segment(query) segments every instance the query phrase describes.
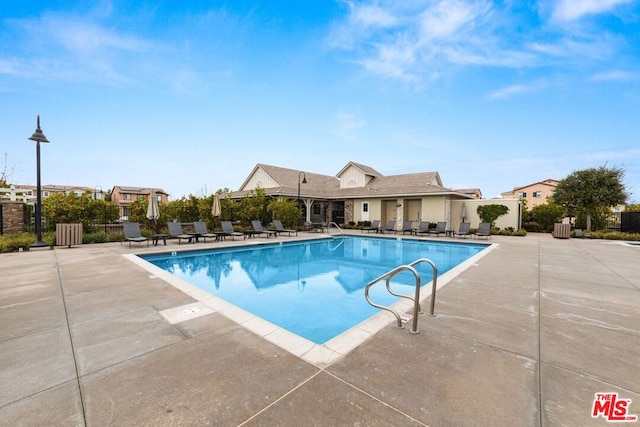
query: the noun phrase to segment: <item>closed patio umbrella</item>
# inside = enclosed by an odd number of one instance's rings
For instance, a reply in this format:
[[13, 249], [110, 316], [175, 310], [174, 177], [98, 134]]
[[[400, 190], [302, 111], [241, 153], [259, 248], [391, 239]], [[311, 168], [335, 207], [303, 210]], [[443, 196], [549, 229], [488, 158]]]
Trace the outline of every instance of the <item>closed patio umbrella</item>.
[[465, 222], [466, 216], [466, 204], [463, 200], [461, 208], [461, 216], [462, 222]]
[[158, 204], [154, 189], [151, 189], [150, 198], [147, 211], [146, 217], [155, 225], [155, 223], [160, 216]]
[[219, 217], [221, 214], [221, 209], [219, 197], [219, 194], [216, 193], [214, 196], [213, 201], [211, 213], [214, 218]]

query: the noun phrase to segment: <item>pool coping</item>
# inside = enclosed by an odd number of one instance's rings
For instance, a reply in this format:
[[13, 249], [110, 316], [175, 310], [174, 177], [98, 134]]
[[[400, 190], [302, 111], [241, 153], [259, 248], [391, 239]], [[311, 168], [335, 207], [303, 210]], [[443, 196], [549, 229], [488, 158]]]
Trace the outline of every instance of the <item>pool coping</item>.
[[[381, 311], [322, 344], [317, 344], [261, 318], [202, 289], [145, 260], [137, 254], [123, 254], [124, 258], [144, 269], [150, 273], [150, 278], [158, 278], [173, 286], [196, 300], [196, 302], [164, 310], [159, 313], [172, 324], [178, 323], [217, 312], [261, 337], [294, 355], [320, 368], [327, 367], [359, 346], [378, 332], [396, 321], [395, 316], [388, 311]], [[484, 243], [485, 249], [452, 268], [437, 278], [436, 292], [464, 271], [473, 266], [482, 258], [498, 247], [498, 243]], [[413, 315], [413, 304], [404, 298], [389, 307], [401, 314]], [[421, 286], [420, 297], [421, 307], [431, 297], [432, 280]], [[400, 240], [415, 240], [408, 238], [404, 239], [396, 236]], [[435, 315], [437, 316], [437, 298]], [[403, 316], [403, 322], [408, 319]], [[424, 242], [426, 240], [414, 239]], [[190, 252], [186, 250], [178, 252]]]

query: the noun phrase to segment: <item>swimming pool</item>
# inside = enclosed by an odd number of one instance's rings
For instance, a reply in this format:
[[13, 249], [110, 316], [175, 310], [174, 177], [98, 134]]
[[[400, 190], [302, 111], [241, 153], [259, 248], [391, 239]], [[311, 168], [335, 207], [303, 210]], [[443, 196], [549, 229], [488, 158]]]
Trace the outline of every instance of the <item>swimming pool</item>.
[[[177, 252], [140, 256], [146, 261], [196, 286], [205, 291], [316, 344], [323, 344], [380, 311], [367, 303], [364, 296], [364, 288], [367, 283], [393, 268], [421, 258], [428, 258], [437, 264], [439, 276], [488, 247], [486, 244], [437, 242], [414, 239], [396, 239], [373, 237], [342, 236], [328, 239], [271, 243], [241, 247], [213, 249], [204, 251]], [[413, 295], [415, 279], [412, 274], [405, 272], [394, 277], [393, 288], [400, 293]], [[372, 288], [371, 296], [374, 301], [389, 306], [399, 299], [386, 292], [382, 283]], [[423, 285], [431, 280], [432, 270], [428, 264], [420, 264], [417, 269], [421, 276]]]

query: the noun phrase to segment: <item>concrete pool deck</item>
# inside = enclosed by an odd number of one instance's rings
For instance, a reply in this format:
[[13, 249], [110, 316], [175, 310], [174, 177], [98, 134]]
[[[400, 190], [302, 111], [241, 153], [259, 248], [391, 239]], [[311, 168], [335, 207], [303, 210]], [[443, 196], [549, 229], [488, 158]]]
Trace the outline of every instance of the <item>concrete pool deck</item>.
[[[183, 320], [174, 316], [199, 301], [126, 259], [125, 254], [194, 248], [171, 240], [166, 247], [149, 247], [114, 243], [0, 254], [0, 360], [0, 420], [7, 425], [429, 425], [580, 426], [608, 424], [603, 417], [591, 418], [595, 393], [616, 392], [620, 399], [631, 399], [629, 415], [640, 415], [640, 248], [617, 242], [580, 239], [559, 240], [545, 234], [531, 234], [525, 237], [492, 237], [497, 247], [438, 291], [435, 319], [421, 315], [418, 335], [395, 329], [393, 321], [347, 354], [320, 366], [296, 356], [215, 311]], [[200, 248], [246, 244], [241, 240], [196, 245]]]

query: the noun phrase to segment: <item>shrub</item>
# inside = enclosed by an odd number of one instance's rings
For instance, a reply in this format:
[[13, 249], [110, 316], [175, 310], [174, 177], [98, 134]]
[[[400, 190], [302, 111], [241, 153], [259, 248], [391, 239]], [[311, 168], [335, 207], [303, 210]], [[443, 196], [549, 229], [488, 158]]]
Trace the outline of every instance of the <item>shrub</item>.
[[589, 234], [590, 237], [595, 239], [616, 240], [636, 241], [640, 241], [640, 234], [630, 233], [625, 233], [617, 231], [601, 230], [603, 231], [594, 231]]
[[25, 233], [18, 234], [12, 234], [0, 236], [0, 252], [13, 252], [18, 251], [21, 246], [26, 249], [35, 242], [35, 236], [31, 234]]
[[536, 223], [540, 225], [541, 229], [547, 232], [553, 232], [554, 224], [560, 222], [564, 214], [565, 208], [550, 202], [533, 207], [531, 211], [531, 217]]
[[491, 204], [489, 205], [481, 205], [477, 207], [476, 211], [480, 217], [481, 221], [491, 223], [494, 227], [496, 219], [503, 215], [509, 212], [509, 208], [507, 206], [498, 204]]
[[536, 222], [527, 222], [523, 224], [524, 231], [525, 230], [529, 232], [539, 232], [543, 231], [543, 227], [539, 224]]
[[84, 233], [82, 237], [82, 243], [84, 244], [97, 243], [104, 243], [108, 241], [109, 241], [107, 234], [103, 231], [96, 231], [98, 232], [90, 233]]

